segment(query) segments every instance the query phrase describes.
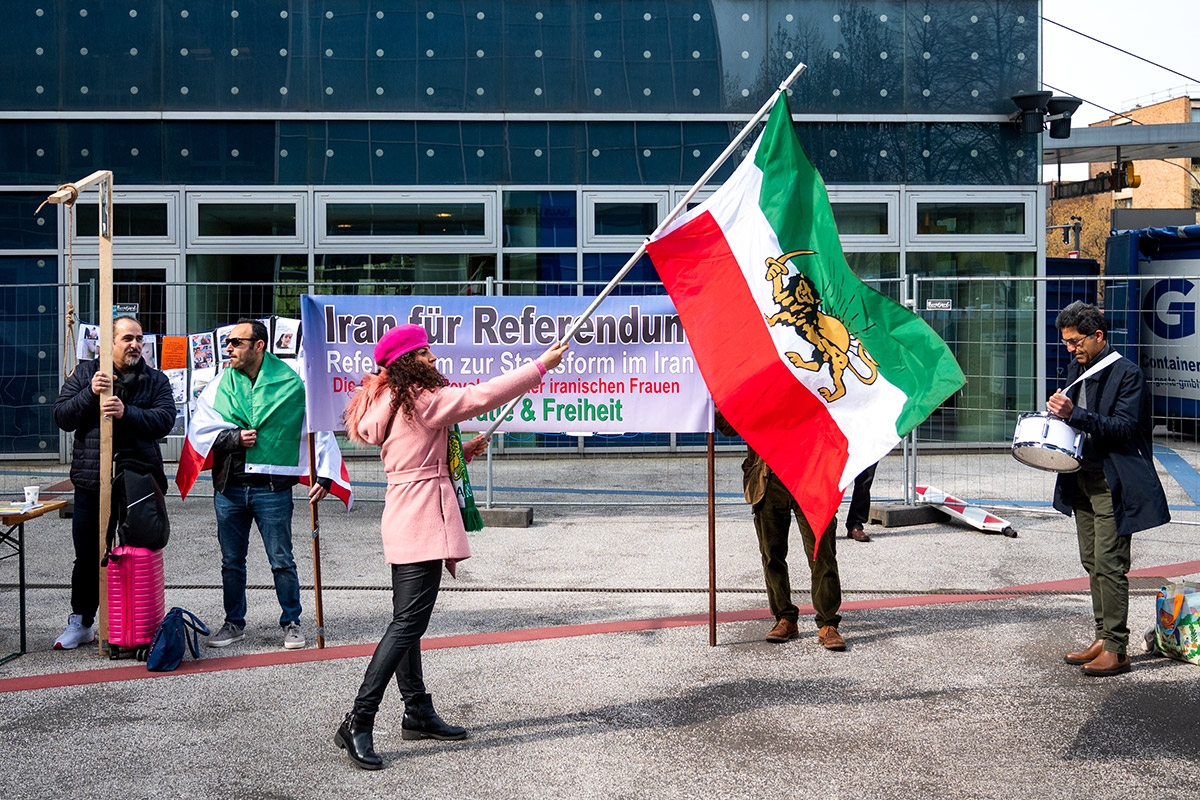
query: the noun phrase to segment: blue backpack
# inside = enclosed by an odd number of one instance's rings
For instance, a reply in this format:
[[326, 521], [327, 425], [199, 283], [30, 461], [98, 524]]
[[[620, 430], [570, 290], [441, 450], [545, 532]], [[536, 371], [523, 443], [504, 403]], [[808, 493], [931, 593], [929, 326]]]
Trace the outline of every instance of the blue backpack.
[[173, 607], [166, 615], [150, 647], [146, 662], [148, 671], [174, 671], [182, 661], [187, 650], [191, 651], [193, 658], [200, 658], [198, 635], [211, 635], [208, 627], [192, 613], [179, 607]]

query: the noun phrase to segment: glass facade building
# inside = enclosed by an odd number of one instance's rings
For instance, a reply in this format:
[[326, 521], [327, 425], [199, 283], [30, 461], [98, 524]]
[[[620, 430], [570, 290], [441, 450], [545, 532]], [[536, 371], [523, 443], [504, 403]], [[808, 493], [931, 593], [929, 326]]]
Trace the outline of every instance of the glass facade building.
[[[1043, 206], [1038, 183], [1040, 143], [1008, 122], [1012, 94], [1040, 87], [1038, 0], [278, 0], [10, 0], [0, 38], [9, 68], [0, 89], [0, 279], [6, 287], [0, 321], [0, 456], [58, 455], [61, 442], [48, 410], [60, 381], [68, 303], [83, 321], [94, 322], [96, 197], [83, 195], [70, 216], [56, 205], [34, 211], [52, 189], [103, 168], [114, 171], [117, 301], [138, 303], [147, 332], [176, 334], [212, 328], [240, 316], [293, 315], [301, 292], [591, 294], [612, 276], [797, 63], [808, 65], [790, 91], [797, 132], [830, 189], [848, 258], [860, 276], [897, 297], [911, 275], [945, 279], [956, 308], [979, 308], [976, 330], [940, 330], [958, 353], [970, 380], [949, 439], [984, 442], [1008, 435], [986, 412], [991, 408], [1029, 410], [1033, 401], [995, 378], [995, 348], [1005, 349], [1004, 376], [1034, 373], [1036, 293], [1026, 280], [1039, 274]], [[651, 263], [642, 260], [621, 292], [661, 292]], [[736, 156], [713, 179], [718, 184], [733, 168]]]

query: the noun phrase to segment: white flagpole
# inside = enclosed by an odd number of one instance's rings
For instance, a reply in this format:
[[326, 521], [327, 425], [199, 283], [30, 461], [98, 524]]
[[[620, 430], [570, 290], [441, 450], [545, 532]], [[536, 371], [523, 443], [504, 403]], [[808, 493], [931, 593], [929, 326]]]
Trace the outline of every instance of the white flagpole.
[[[780, 92], [785, 91], [806, 68], [805, 63], [799, 63], [795, 68], [779, 85], [777, 91], [773, 93], [724, 150], [647, 238], [647, 242], [676, 219], [686, 209], [688, 204], [736, 150], [774, 106]], [[645, 253], [646, 245], [644, 241], [582, 314], [574, 320], [562, 338], [568, 342], [624, 278]], [[507, 404], [484, 434], [489, 439], [499, 425], [516, 406], [521, 398], [516, 398]]]

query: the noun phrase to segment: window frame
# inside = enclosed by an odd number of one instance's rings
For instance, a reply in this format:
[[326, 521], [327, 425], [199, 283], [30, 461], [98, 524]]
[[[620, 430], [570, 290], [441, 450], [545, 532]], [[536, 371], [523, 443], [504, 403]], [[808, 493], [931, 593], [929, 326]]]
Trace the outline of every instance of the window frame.
[[581, 211], [583, 227], [582, 247], [595, 250], [614, 251], [635, 250], [643, 244], [651, 232], [635, 235], [606, 235], [597, 233], [595, 217], [598, 205], [604, 203], [655, 205], [657, 210], [656, 227], [665, 219], [671, 208], [669, 204], [671, 193], [668, 189], [654, 191], [631, 191], [625, 192], [584, 190], [583, 195], [583, 203]]
[[881, 203], [887, 205], [887, 234], [838, 234], [844, 252], [874, 252], [883, 249], [894, 250], [900, 247], [900, 190], [887, 191], [872, 187], [858, 187], [849, 185], [826, 188], [832, 207], [841, 204]]
[[[113, 190], [113, 214], [124, 204], [134, 204], [161, 203], [167, 207], [167, 234], [163, 236], [112, 236], [114, 253], [163, 252], [165, 248], [172, 251], [178, 250], [180, 237], [179, 191]], [[71, 230], [67, 231], [74, 247], [87, 246], [88, 242], [96, 241], [94, 236], [81, 237], [78, 233], [78, 222], [81, 217], [81, 209], [86, 208], [82, 213], [96, 214], [98, 203], [94, 194], [83, 194], [76, 203], [71, 216]], [[64, 228], [68, 227], [64, 220]]]
[[[186, 198], [187, 228], [187, 247], [189, 252], [240, 252], [255, 253], [283, 251], [293, 252], [298, 248], [306, 248], [308, 244], [308, 192], [301, 191], [240, 190], [236, 191], [189, 191]], [[296, 223], [296, 233], [289, 236], [200, 236], [199, 231], [199, 206], [206, 204], [234, 205], [238, 204], [251, 205], [284, 204], [293, 203]]]
[[[907, 249], [921, 251], [938, 251], [1007, 250], [1022, 251], [1037, 250], [1041, 230], [1038, 215], [1037, 192], [1007, 189], [1003, 187], [953, 187], [942, 189], [923, 189], [906, 192], [906, 218], [905, 245]], [[956, 202], [996, 205], [1020, 203], [1023, 207], [1025, 233], [1020, 234], [922, 234], [917, 232], [921, 204]]]
[[[377, 189], [367, 189], [360, 191], [318, 191], [314, 193], [314, 210], [313, 219], [315, 248], [320, 252], [370, 253], [398, 249], [408, 252], [424, 252], [428, 249], [437, 252], [445, 252], [448, 247], [465, 253], [497, 248], [499, 239], [498, 222], [500, 210], [498, 190], [430, 191], [381, 191]], [[446, 235], [407, 236], [403, 235], [333, 236], [327, 233], [327, 213], [330, 205], [347, 204], [414, 204], [438, 202], [465, 204], [480, 204], [483, 208], [484, 233], [480, 235], [452, 236]]]

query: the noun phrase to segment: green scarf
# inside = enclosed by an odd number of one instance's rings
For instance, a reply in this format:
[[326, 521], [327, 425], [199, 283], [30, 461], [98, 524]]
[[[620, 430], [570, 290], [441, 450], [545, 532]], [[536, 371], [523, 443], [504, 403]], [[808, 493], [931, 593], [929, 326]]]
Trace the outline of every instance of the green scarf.
[[461, 440], [460, 427], [456, 424], [449, 430], [448, 445], [448, 460], [450, 476], [454, 483], [456, 493], [465, 528], [469, 533], [484, 529], [484, 521], [475, 503], [474, 496], [467, 472], [467, 467]]
[[254, 383], [241, 371], [231, 368], [223, 369], [213, 405], [215, 410], [223, 419], [243, 429], [258, 431], [256, 445], [246, 451], [246, 464], [298, 467], [305, 412], [305, 386], [297, 373], [271, 353], [264, 353], [264, 360]]

